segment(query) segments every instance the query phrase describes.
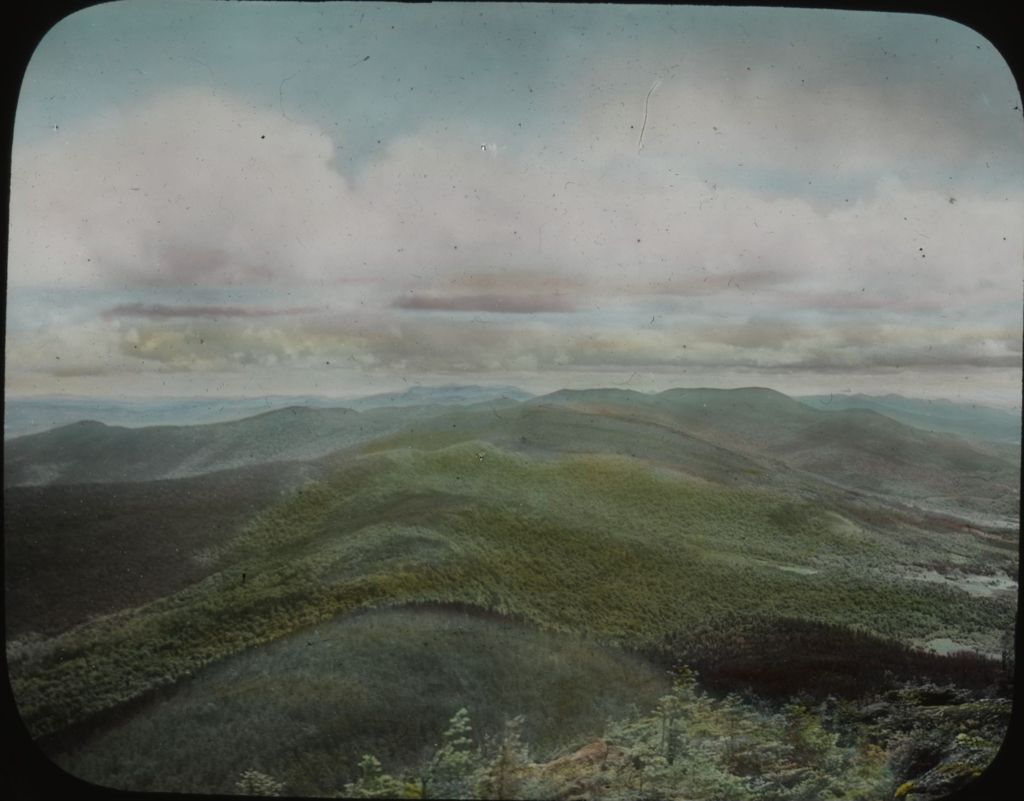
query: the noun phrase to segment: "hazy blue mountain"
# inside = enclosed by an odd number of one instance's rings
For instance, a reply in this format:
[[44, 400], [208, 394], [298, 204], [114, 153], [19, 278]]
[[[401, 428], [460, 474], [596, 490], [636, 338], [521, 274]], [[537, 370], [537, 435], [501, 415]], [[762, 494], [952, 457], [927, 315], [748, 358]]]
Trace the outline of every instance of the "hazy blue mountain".
[[11, 439], [4, 443], [5, 486], [154, 480], [187, 477], [226, 469], [276, 462], [309, 461], [408, 427], [418, 420], [441, 413], [445, 407], [433, 406], [371, 409], [361, 412], [345, 408], [320, 409], [303, 406], [291, 406], [240, 420], [191, 426], [159, 426], [136, 428], [110, 426], [94, 421], [81, 421], [44, 432]]
[[134, 399], [92, 398], [81, 396], [54, 396], [35, 398], [7, 398], [5, 404], [4, 439], [36, 433], [85, 420], [90, 420], [113, 426], [136, 428], [146, 426], [179, 425], [193, 425], [234, 420], [291, 405], [324, 407], [344, 405], [340, 400], [318, 396], [270, 396], [251, 398], [222, 397], [212, 398], [180, 398]]
[[976, 404], [955, 403], [945, 400], [932, 400], [909, 398], [894, 394], [875, 396], [855, 394], [851, 395], [820, 395], [802, 396], [796, 399], [812, 408], [830, 411], [865, 409], [880, 413], [898, 421], [924, 430], [954, 434], [973, 439], [995, 442], [1021, 444], [1021, 416], [1019, 412]]
[[8, 397], [4, 405], [3, 439], [36, 433], [83, 420], [130, 428], [161, 425], [195, 425], [225, 422], [293, 406], [323, 409], [342, 407], [359, 410], [396, 406], [465, 405], [499, 401], [523, 401], [532, 395], [512, 386], [414, 386], [402, 392], [391, 392], [351, 398], [329, 397], [325, 395], [266, 395], [258, 397], [182, 397], [127, 399], [76, 396]]
[[358, 410], [388, 406], [413, 406], [434, 404], [453, 405], [468, 405], [499, 400], [522, 401], [534, 397], [529, 393], [511, 386], [444, 385], [438, 387], [414, 386], [400, 393], [383, 393], [344, 401], [345, 406]]
[[509, 386], [484, 387], [448, 385], [439, 387], [412, 387], [402, 393], [387, 393], [355, 398], [342, 398], [313, 395], [292, 396], [278, 395], [255, 397], [201, 397], [142, 399], [93, 398], [82, 396], [49, 396], [34, 398], [6, 398], [4, 419], [4, 440], [40, 432], [85, 420], [95, 421], [111, 426], [129, 427], [197, 425], [235, 420], [290, 406], [317, 408], [343, 407], [360, 410], [389, 406], [410, 406], [435, 404], [460, 405], [507, 399], [517, 401], [528, 399], [530, 394]]

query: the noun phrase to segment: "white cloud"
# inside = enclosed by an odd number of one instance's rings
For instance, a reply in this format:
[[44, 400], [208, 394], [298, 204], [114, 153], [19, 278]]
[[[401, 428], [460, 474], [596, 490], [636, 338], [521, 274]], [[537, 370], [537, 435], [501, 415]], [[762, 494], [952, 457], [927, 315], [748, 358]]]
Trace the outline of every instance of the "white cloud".
[[99, 284], [113, 286], [259, 283], [279, 275], [318, 280], [337, 268], [336, 258], [370, 260], [391, 232], [386, 216], [356, 199], [341, 176], [329, 168], [333, 155], [332, 141], [316, 128], [286, 119], [278, 112], [200, 90], [182, 90], [161, 96], [135, 109], [107, 113], [75, 128], [54, 133], [53, 139], [15, 154], [12, 185], [11, 280], [17, 283], [71, 286]]
[[[391, 141], [353, 182], [333, 168], [334, 142], [314, 126], [285, 117], [281, 110], [194, 89], [166, 94], [136, 108], [103, 115], [14, 154], [9, 281], [15, 286], [150, 288], [146, 307], [180, 307], [181, 300], [160, 294], [187, 286], [265, 285], [276, 290], [282, 309], [324, 304], [336, 313], [369, 315], [332, 328], [320, 322], [245, 321], [84, 322], [17, 335], [7, 342], [10, 369], [49, 372], [50, 357], [66, 353], [82, 372], [273, 370], [345, 359], [361, 370], [468, 372], [692, 366], [837, 369], [908, 364], [1011, 364], [1003, 333], [1020, 325], [1023, 195], [909, 185], [881, 172], [880, 141], [852, 147], [843, 163], [871, 177], [872, 192], [837, 204], [701, 174], [700, 161], [680, 166], [695, 136], [710, 140], [692, 151], [711, 163], [751, 151], [774, 161], [795, 135], [780, 109], [766, 109], [756, 124], [705, 87], [665, 79], [654, 95], [643, 151], [636, 152], [636, 115], [612, 95], [604, 107], [583, 104], [543, 146], [501, 131], [482, 139], [478, 128], [427, 126]], [[474, 328], [455, 312], [510, 297], [531, 299], [548, 291], [569, 295], [550, 310], [575, 310], [583, 322], [552, 321]], [[796, 332], [776, 348], [706, 324], [717, 316], [723, 325], [743, 326], [753, 317], [777, 318], [817, 313], [818, 330]], [[843, 338], [841, 323], [883, 317], [902, 321], [869, 343]], [[674, 300], [681, 304], [662, 330], [629, 332], [632, 327]], [[774, 164], [828, 169], [825, 144]], [[937, 337], [932, 322], [940, 312], [959, 313], [962, 328]], [[838, 119], [820, 141], [836, 143]], [[411, 316], [399, 306], [439, 309]], [[982, 321], [997, 333], [974, 336]], [[958, 155], [940, 142], [933, 153]], [[769, 91], [755, 79], [745, 91]], [[904, 152], [891, 142], [887, 158]]]
[[[577, 277], [598, 292], [637, 291], [681, 276], [763, 271], [788, 272], [808, 287], [941, 294], [959, 303], [980, 276], [1002, 288], [1018, 283], [1022, 197], [910, 188], [890, 177], [877, 180], [871, 195], [834, 209], [801, 198], [695, 178], [659, 155], [656, 135], [639, 155], [618, 123], [624, 146], [567, 155], [565, 136], [554, 135], [548, 151], [488, 145], [484, 152], [475, 136], [428, 128], [394, 140], [354, 186], [332, 168], [332, 141], [316, 128], [285, 118], [280, 111], [194, 90], [182, 90], [120, 115], [108, 115], [16, 155], [12, 191], [11, 280], [13, 284], [139, 286], [375, 281], [392, 294], [398, 287], [440, 288], [469, 274], [532, 269]], [[672, 101], [669, 81], [655, 93], [668, 109], [685, 103]]]

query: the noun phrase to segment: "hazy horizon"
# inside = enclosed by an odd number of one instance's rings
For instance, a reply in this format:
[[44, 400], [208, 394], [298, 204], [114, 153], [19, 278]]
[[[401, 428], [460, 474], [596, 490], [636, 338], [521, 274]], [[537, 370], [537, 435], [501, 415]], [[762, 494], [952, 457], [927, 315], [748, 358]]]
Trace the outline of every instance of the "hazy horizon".
[[258, 400], [263, 398], [292, 399], [314, 398], [333, 401], [360, 400], [380, 395], [399, 395], [415, 390], [489, 389], [495, 390], [512, 389], [533, 397], [538, 397], [564, 390], [627, 390], [652, 395], [671, 390], [730, 390], [761, 389], [778, 392], [796, 399], [834, 394], [836, 397], [897, 398], [913, 401], [929, 402], [933, 401], [975, 406], [1013, 412], [1021, 412], [1021, 403], [999, 403], [997, 398], [974, 398], [960, 397], [955, 400], [945, 395], [909, 394], [894, 392], [867, 393], [848, 388], [839, 391], [817, 390], [802, 392], [784, 392], [774, 387], [757, 384], [739, 384], [724, 386], [697, 383], [693, 384], [674, 384], [664, 387], [641, 389], [625, 384], [563, 386], [530, 390], [515, 384], [494, 382], [484, 383], [451, 381], [446, 383], [420, 384], [405, 383], [368, 392], [346, 392], [342, 394], [333, 394], [329, 392], [244, 394], [166, 394], [162, 395], [140, 394], [84, 394], [62, 393], [22, 394], [7, 393], [6, 397], [12, 401], [66, 401], [130, 403], [149, 403], [237, 401]]
[[89, 8], [64, 19], [45, 37], [28, 66], [17, 113], [13, 148], [5, 390], [8, 396], [175, 397], [360, 396], [420, 385], [509, 384], [539, 394], [563, 388], [622, 387], [648, 392], [683, 386], [764, 386], [789, 394], [897, 394], [1020, 409], [1022, 370], [1024, 125], [1013, 75], [987, 40], [954, 22], [921, 15], [791, 9], [473, 4], [227, 4], [189, 0], [172, 4], [122, 2]]

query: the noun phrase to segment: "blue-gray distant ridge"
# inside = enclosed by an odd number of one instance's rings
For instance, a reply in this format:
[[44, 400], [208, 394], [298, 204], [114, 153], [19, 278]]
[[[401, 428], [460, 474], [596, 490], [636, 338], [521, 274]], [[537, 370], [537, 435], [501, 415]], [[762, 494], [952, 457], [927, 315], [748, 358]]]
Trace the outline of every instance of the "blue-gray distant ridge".
[[1021, 444], [1021, 412], [975, 404], [957, 403], [941, 399], [933, 400], [909, 398], [894, 394], [874, 396], [860, 394], [846, 395], [803, 395], [796, 399], [812, 408], [830, 411], [845, 411], [859, 409], [874, 411], [916, 428], [939, 433], [949, 433], [971, 439], [1010, 444]]

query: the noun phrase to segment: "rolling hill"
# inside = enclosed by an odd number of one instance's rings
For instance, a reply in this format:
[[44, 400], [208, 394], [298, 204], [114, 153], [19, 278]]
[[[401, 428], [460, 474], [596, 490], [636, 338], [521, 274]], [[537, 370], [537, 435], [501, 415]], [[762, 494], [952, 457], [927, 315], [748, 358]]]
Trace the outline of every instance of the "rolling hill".
[[832, 411], [862, 409], [874, 411], [896, 420], [923, 430], [942, 433], [951, 433], [968, 439], [1019, 445], [1021, 441], [1021, 412], [975, 404], [953, 403], [949, 401], [908, 398], [893, 394], [883, 396], [851, 395], [832, 395], [800, 396], [797, 400], [814, 408]]
[[[228, 792], [253, 755], [293, 788], [319, 794], [355, 780], [359, 753], [371, 752], [411, 770], [434, 752], [438, 731], [460, 706], [471, 705], [485, 745], [502, 735], [505, 718], [527, 713], [526, 736], [550, 759], [601, 732], [604, 725], [586, 711], [600, 698], [609, 716], [632, 720], [666, 690], [663, 671], [677, 660], [709, 666], [708, 686], [778, 695], [779, 668], [757, 662], [762, 637], [782, 655], [799, 644], [807, 659], [791, 670], [812, 694], [879, 692], [915, 678], [953, 680], [972, 693], [993, 683], [1016, 608], [1017, 530], [1005, 497], [1019, 486], [1018, 465], [1001, 450], [908, 426], [871, 411], [820, 411], [769, 390], [672, 390], [654, 395], [618, 390], [563, 391], [534, 398], [364, 410], [286, 408], [227, 424], [130, 429], [83, 422], [9, 441], [6, 455], [8, 658], [11, 682], [24, 723], [58, 762], [93, 780], [135, 789], [196, 789], [186, 782], [159, 780], [195, 761], [211, 791]], [[180, 742], [160, 756], [168, 725], [200, 744], [242, 726], [248, 745], [208, 747], [205, 756]], [[406, 665], [410, 684], [387, 680], [383, 665]], [[973, 658], [935, 655], [948, 642], [974, 652]], [[129, 744], [140, 742], [149, 756], [130, 756]], [[391, 737], [372, 721], [394, 720]], [[254, 707], [269, 692], [273, 698], [262, 714]], [[295, 729], [288, 745], [276, 735]], [[545, 712], [563, 703], [562, 718]]]
[[110, 426], [93, 421], [82, 421], [37, 434], [16, 438], [5, 443], [5, 482], [6, 486], [139, 481], [195, 476], [231, 468], [286, 461], [308, 461], [410, 426], [416, 421], [443, 412], [443, 406], [378, 409], [361, 412], [345, 408], [322, 409], [291, 406], [240, 420], [196, 426], [160, 426], [137, 428]]
[[5, 454], [5, 485], [147, 480], [191, 476], [229, 468], [278, 461], [302, 461], [370, 443], [377, 449], [399, 446], [430, 447], [476, 439], [531, 453], [612, 453], [630, 455], [716, 481], [751, 483], [759, 475], [767, 482], [795, 481], [786, 471], [795, 471], [813, 483], [824, 480], [840, 487], [900, 499], [937, 512], [967, 511], [988, 516], [976, 522], [990, 522], [1014, 516], [1019, 500], [1019, 455], [947, 434], [923, 431], [868, 410], [820, 411], [771, 390], [752, 388], [735, 390], [679, 389], [652, 395], [617, 389], [562, 391], [519, 402], [509, 398], [453, 407], [439, 405], [378, 408], [364, 411], [289, 407], [238, 421], [201, 426], [125, 429], [86, 421], [9, 441]]
[[531, 395], [516, 388], [504, 386], [449, 385], [440, 387], [414, 386], [404, 391], [341, 399], [317, 395], [242, 397], [194, 397], [149, 399], [97, 398], [74, 396], [5, 397], [4, 440], [41, 432], [85, 420], [100, 422], [110, 426], [130, 427], [175, 426], [198, 425], [236, 420], [291, 406], [310, 408], [348, 408], [358, 410], [395, 406], [451, 405], [476, 403], [507, 398], [518, 401], [528, 399]]
[[529, 453], [613, 453], [631, 456], [722, 483], [787, 487], [795, 491], [798, 486], [828, 483], [840, 488], [879, 495], [938, 512], [970, 514], [975, 522], [998, 523], [1016, 515], [1019, 496], [1019, 456], [949, 435], [924, 432], [870, 411], [820, 412], [771, 390], [753, 388], [736, 390], [678, 389], [652, 395], [617, 389], [562, 391], [528, 400], [517, 407], [447, 414], [377, 442], [373, 447], [405, 444], [412, 447], [429, 447], [477, 438]]

